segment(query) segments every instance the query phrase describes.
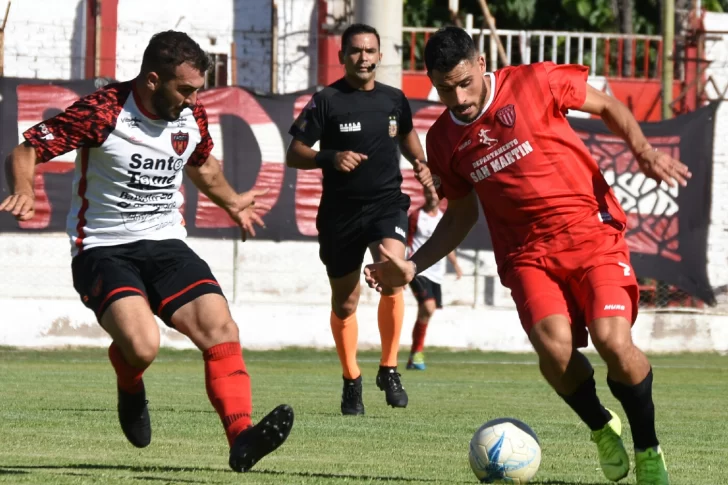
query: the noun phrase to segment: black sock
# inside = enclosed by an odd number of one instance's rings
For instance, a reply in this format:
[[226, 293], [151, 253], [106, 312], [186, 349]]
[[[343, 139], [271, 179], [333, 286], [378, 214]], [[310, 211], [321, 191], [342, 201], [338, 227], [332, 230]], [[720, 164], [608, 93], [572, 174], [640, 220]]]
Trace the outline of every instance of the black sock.
[[593, 374], [585, 381], [570, 395], [563, 395], [559, 393], [560, 397], [569, 405], [589, 428], [593, 431], [601, 429], [610, 421], [611, 417], [610, 413], [603, 407], [596, 393], [596, 385]]
[[651, 368], [649, 372], [642, 382], [632, 386], [623, 384], [607, 378], [608, 385], [612, 393], [621, 403], [630, 424], [635, 449], [642, 450], [652, 447], [657, 447], [659, 443], [656, 436], [654, 404], [652, 398], [652, 392], [653, 374]]

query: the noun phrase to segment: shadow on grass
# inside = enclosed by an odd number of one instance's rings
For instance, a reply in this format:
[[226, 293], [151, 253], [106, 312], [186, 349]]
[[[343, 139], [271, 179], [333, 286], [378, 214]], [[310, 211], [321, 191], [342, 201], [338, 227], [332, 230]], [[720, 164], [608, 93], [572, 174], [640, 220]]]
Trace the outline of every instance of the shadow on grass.
[[609, 482], [581, 482], [579, 481], [575, 482], [571, 481], [553, 480], [547, 480], [543, 481], [537, 481], [533, 482], [534, 484], [547, 485], [603, 485]]
[[[152, 466], [114, 465], [94, 464], [82, 464], [48, 465], [7, 466], [0, 469], [0, 473], [30, 473], [26, 470], [113, 470], [137, 473], [190, 473], [197, 472], [234, 473], [220, 468], [202, 467]], [[360, 475], [340, 473], [328, 473], [280, 471], [261, 469], [254, 469], [247, 473], [254, 474], [287, 477], [315, 478], [337, 480], [358, 480], [371, 482], [384, 481], [382, 482], [395, 481], [418, 483], [441, 482], [443, 480], [430, 478], [376, 475]], [[132, 477], [138, 480], [160, 481], [169, 482], [170, 477], [140, 476]], [[172, 480], [177, 483], [200, 483], [196, 480], [188, 480], [176, 477]], [[83, 474], [67, 471], [60, 474], [76, 476], [89, 476]], [[553, 485], [567, 482], [543, 482]], [[453, 482], [455, 483], [471, 484], [471, 481]], [[207, 480], [206, 483], [215, 483]]]
[[[416, 477], [388, 476], [364, 475], [345, 474], [333, 473], [299, 472], [288, 472], [268, 470], [252, 470], [248, 473], [283, 476], [293, 476], [307, 478], [313, 478], [334, 479], [339, 480], [343, 479], [350, 480], [359, 480], [372, 482], [381, 481], [397, 481], [419, 483], [426, 483], [430, 482], [437, 483], [442, 483], [442, 479], [432, 479]], [[472, 484], [472, 481], [465, 481], [457, 482], [453, 481], [449, 483], [457, 483]]]

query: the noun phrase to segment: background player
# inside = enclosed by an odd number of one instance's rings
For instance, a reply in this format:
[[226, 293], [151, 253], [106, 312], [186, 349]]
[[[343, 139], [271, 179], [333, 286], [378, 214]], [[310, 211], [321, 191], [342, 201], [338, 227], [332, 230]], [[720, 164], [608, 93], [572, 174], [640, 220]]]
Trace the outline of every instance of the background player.
[[[424, 153], [413, 125], [409, 103], [401, 91], [375, 81], [376, 67], [381, 61], [379, 34], [372, 26], [356, 23], [344, 30], [339, 58], [345, 69], [345, 76], [314, 95], [290, 129], [293, 139], [287, 151], [287, 166], [303, 170], [321, 168], [323, 172], [323, 192], [317, 217], [317, 226], [321, 260], [325, 264], [332, 292], [332, 308], [330, 323], [343, 371], [344, 380], [341, 407], [342, 414], [364, 414], [361, 375], [356, 358], [358, 331], [356, 312], [360, 294], [360, 273], [365, 251], [369, 248], [375, 261], [383, 260], [378, 249], [381, 245], [393, 253], [404, 257], [409, 197], [401, 192], [400, 147], [404, 156], [412, 163], [418, 180], [425, 186], [432, 184], [429, 170], [423, 162]], [[382, 352], [376, 383], [385, 392], [386, 402], [393, 407], [406, 407], [408, 399], [397, 371], [397, 358], [404, 313], [404, 298], [400, 286], [383, 288], [378, 310], [378, 321], [381, 338]], [[319, 139], [321, 148], [318, 152], [311, 148]]]
[[[413, 292], [418, 303], [417, 319], [412, 331], [412, 344], [410, 354], [406, 368], [410, 370], [425, 370], [424, 353], [424, 344], [428, 325], [436, 309], [442, 309], [442, 300], [441, 287], [446, 271], [446, 260], [442, 259], [416, 276], [410, 283], [410, 287]], [[443, 214], [440, 208], [440, 201], [434, 186], [424, 189], [425, 202], [422, 207], [412, 212], [409, 217], [408, 240], [408, 256], [414, 254], [432, 235]], [[461, 279], [462, 273], [454, 250], [446, 256], [455, 269], [457, 279]]]
[[424, 53], [428, 74], [447, 108], [426, 135], [429, 165], [441, 183], [439, 189], [448, 199], [448, 210], [433, 235], [409, 261], [383, 251], [390, 261], [369, 266], [365, 271], [370, 286], [403, 284], [450, 252], [466, 235], [477, 220], [479, 197], [489, 227], [502, 283], [511, 290], [522, 323], [538, 355], [541, 372], [555, 390], [592, 430], [592, 440], [597, 444], [602, 471], [609, 480], [617, 481], [629, 473], [629, 459], [620, 436], [622, 427], [618, 417], [603, 407], [597, 396], [592, 366], [576, 348], [587, 344], [587, 327], [594, 346], [608, 367], [607, 386], [622, 405], [630, 423], [635, 449], [637, 484], [663, 485], [669, 482], [663, 454], [656, 435], [652, 386], [653, 376], [649, 361], [633, 343], [630, 329], [637, 315], [638, 289], [624, 236], [627, 218], [588, 150], [568, 123], [565, 114], [571, 108], [599, 115], [608, 127], [626, 142], [646, 176], [671, 185], [685, 185], [690, 173], [684, 164], [652, 148], [626, 106], [587, 85], [588, 68], [580, 65], [531, 64], [485, 73], [485, 59], [477, 54], [471, 37], [464, 30], [448, 26], [430, 37]]
[[62, 113], [35, 126], [24, 133], [25, 142], [14, 149], [7, 161], [11, 195], [0, 204], [0, 210], [9, 211], [20, 220], [31, 220], [34, 214], [34, 166], [78, 148], [71, 206], [66, 229], [71, 241], [73, 283], [84, 304], [95, 312], [97, 319], [113, 340], [108, 354], [117, 375], [119, 421], [125, 436], [135, 447], [148, 447], [152, 438], [143, 375], [159, 351], [160, 333], [154, 314], [190, 339], [203, 353], [207, 394], [223, 424], [230, 447], [229, 464], [235, 471], [244, 472], [284, 442], [293, 424], [293, 409], [281, 404], [253, 427], [251, 421], [252, 405], [250, 380], [242, 357], [238, 327], [232, 318], [224, 294], [209, 268], [184, 242], [186, 232], [180, 209], [184, 199], [180, 191], [184, 171], [198, 189], [229, 214], [245, 233], [255, 234], [254, 225], [263, 223], [253, 209], [256, 197], [266, 192], [253, 190], [238, 195], [225, 180], [219, 161], [210, 154], [214, 143], [209, 134], [205, 109], [197, 100], [198, 90], [203, 86], [210, 61], [199, 45], [182, 32], [167, 31], [154, 35], [144, 53], [140, 74], [134, 80], [107, 86], [79, 100]]

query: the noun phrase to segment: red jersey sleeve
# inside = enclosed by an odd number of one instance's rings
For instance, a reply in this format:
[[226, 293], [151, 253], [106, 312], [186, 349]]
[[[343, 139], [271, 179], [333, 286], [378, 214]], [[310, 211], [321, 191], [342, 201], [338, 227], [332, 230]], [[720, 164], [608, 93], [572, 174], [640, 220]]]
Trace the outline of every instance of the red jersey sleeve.
[[63, 112], [32, 127], [23, 133], [25, 140], [33, 146], [40, 162], [46, 162], [54, 158], [79, 148], [87, 148], [100, 146], [114, 129], [118, 115], [128, 93], [128, 89], [122, 85], [117, 85], [105, 88], [83, 97], [70, 106]]
[[469, 182], [456, 173], [451, 168], [451, 160], [452, 154], [442, 152], [443, 151], [435, 140], [442, 137], [438, 136], [436, 124], [427, 132], [426, 142], [426, 146], [428, 166], [432, 174], [435, 187], [440, 198], [455, 199], [463, 198], [471, 192], [472, 188]]
[[213, 141], [209, 133], [208, 124], [208, 120], [205, 108], [201, 103], [197, 103], [193, 109], [193, 115], [198, 125], [201, 137], [201, 141], [196, 145], [195, 149], [188, 159], [187, 164], [190, 165], [199, 167], [205, 163], [210, 155], [214, 145]]
[[550, 90], [559, 109], [564, 112], [570, 109], [580, 109], [583, 105], [586, 99], [587, 87], [587, 80], [589, 69], [587, 66], [573, 64], [559, 65], [549, 62], [543, 62], [542, 64], [545, 69]]

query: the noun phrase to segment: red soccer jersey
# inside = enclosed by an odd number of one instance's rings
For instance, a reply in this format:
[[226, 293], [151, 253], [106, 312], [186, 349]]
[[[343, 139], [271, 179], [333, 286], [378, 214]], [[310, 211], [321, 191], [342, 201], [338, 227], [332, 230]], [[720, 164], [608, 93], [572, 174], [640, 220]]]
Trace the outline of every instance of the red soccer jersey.
[[496, 259], [501, 277], [512, 262], [533, 260], [550, 252], [571, 247], [578, 241], [596, 234], [615, 234], [624, 230], [626, 217], [617, 200], [585, 145], [569, 125], [566, 116], [568, 109], [580, 109], [586, 98], [588, 68], [580, 65], [561, 65], [546, 62], [505, 68], [485, 75], [490, 78], [491, 90], [481, 116], [469, 124], [456, 121], [446, 109], [427, 133], [427, 157], [432, 173], [441, 179], [436, 184], [441, 197], [456, 199], [466, 196], [474, 187], [481, 202], [491, 235]]

